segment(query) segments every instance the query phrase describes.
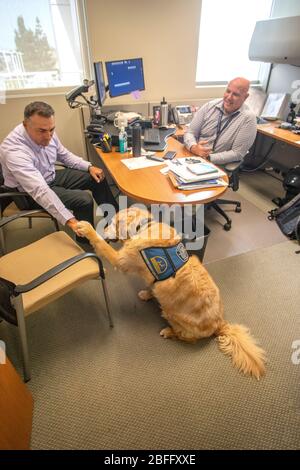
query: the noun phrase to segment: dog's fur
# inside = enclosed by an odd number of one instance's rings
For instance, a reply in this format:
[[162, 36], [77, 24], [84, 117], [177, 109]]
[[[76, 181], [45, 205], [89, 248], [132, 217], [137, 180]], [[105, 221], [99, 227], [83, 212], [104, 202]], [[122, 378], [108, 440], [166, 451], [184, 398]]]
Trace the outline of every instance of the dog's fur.
[[[176, 276], [165, 280], [156, 282], [141, 256], [140, 251], [146, 247], [159, 246], [167, 247], [175, 245], [181, 240], [176, 231], [168, 225], [159, 223], [153, 220], [151, 214], [138, 208], [131, 208], [120, 211], [113, 219], [111, 224], [106, 230], [106, 234], [110, 239], [122, 238], [124, 243], [121, 249], [117, 252], [101, 237], [96, 232], [88, 222], [80, 221], [77, 226], [77, 232], [88, 239], [98, 255], [104, 257], [115, 267], [124, 272], [137, 274], [145, 280], [148, 286], [147, 290], [140, 291], [138, 295], [143, 300], [148, 300], [153, 296], [157, 299], [162, 309], [162, 315], [168, 322], [170, 326], [161, 330], [160, 335], [166, 338], [176, 338], [189, 342], [194, 342], [199, 339], [215, 335], [218, 340], [220, 349], [226, 354], [231, 356], [233, 364], [242, 372], [258, 379], [265, 373], [264, 359], [265, 353], [255, 342], [245, 326], [239, 325], [230, 325], [223, 319], [223, 307], [218, 288], [204, 267], [196, 256], [191, 256], [186, 264], [177, 271]], [[133, 231], [135, 235], [128, 237]]]

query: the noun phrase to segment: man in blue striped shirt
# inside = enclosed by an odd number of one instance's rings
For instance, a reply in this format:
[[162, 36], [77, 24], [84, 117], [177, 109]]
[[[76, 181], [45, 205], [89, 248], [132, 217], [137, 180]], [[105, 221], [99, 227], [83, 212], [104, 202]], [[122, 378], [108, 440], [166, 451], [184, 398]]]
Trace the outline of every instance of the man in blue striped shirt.
[[[102, 203], [109, 203], [118, 211], [118, 205], [110, 190], [102, 170], [72, 153], [63, 146], [55, 132], [54, 109], [45, 102], [33, 102], [26, 106], [24, 113], [24, 122], [20, 124], [5, 138], [0, 147], [0, 163], [2, 167], [5, 186], [29, 193], [32, 199], [30, 203], [16, 197], [16, 203], [22, 209], [41, 207], [47, 211], [63, 225], [67, 225], [76, 233], [77, 220], [86, 220], [93, 224], [93, 197], [98, 205]], [[56, 170], [55, 161], [61, 162], [66, 168], [62, 170]], [[91, 195], [85, 190], [91, 190]]]
[[209, 102], [199, 109], [185, 133], [184, 140], [186, 147], [193, 153], [211, 161], [218, 165], [223, 165], [227, 163], [242, 160], [251, 146], [254, 142], [257, 130], [256, 125], [256, 118], [245, 102], [248, 96], [250, 82], [244, 78], [238, 77], [229, 82], [223, 97], [223, 99], [217, 99]]

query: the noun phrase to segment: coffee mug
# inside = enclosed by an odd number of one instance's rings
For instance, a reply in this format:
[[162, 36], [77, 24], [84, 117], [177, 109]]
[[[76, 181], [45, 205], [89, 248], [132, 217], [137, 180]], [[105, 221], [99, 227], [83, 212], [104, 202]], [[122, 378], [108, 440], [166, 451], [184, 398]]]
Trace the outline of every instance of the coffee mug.
[[123, 127], [126, 128], [128, 124], [128, 120], [125, 114], [121, 112], [117, 112], [115, 115], [114, 124], [115, 127], [119, 128], [119, 129]]

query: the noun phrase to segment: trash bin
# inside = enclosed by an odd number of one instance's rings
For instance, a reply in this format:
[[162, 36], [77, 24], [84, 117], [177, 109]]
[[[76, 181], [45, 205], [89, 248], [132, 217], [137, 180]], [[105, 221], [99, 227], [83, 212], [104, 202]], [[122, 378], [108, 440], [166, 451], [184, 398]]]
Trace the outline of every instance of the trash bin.
[[203, 262], [204, 257], [207, 244], [208, 238], [210, 234], [210, 230], [205, 224], [204, 227], [203, 236], [193, 240], [184, 239], [183, 242], [186, 245], [189, 241], [189, 243], [194, 242], [196, 243], [196, 239], [197, 240], [203, 239], [203, 243], [201, 248], [197, 250], [193, 250], [193, 249], [188, 250], [189, 255], [197, 255], [201, 262]]

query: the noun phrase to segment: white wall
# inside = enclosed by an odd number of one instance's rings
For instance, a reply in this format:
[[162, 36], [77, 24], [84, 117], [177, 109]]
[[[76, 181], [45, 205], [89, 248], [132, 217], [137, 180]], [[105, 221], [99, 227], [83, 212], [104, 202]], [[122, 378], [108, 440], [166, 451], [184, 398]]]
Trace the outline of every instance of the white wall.
[[[300, 81], [300, 68], [291, 65], [285, 64], [274, 64], [270, 79], [268, 90], [269, 92], [288, 93], [292, 95], [295, 91], [295, 82], [296, 80]], [[300, 16], [300, 0], [275, 0], [272, 15], [272, 17], [277, 17]], [[297, 99], [299, 100], [300, 93], [297, 93]]]
[[[111, 0], [105, 1], [87, 0], [87, 17], [92, 60], [101, 61], [139, 57], [143, 57], [146, 90], [141, 93], [141, 101], [160, 101], [164, 95], [167, 101], [214, 97], [222, 96], [223, 89], [195, 88], [197, 54], [201, 6], [201, 0]], [[111, 99], [111, 104], [128, 103], [135, 101], [129, 96]]]
[[[139, 102], [160, 101], [164, 95], [168, 101], [175, 100], [182, 102], [205, 99], [222, 96], [223, 88], [196, 88], [195, 83], [199, 25], [200, 21], [201, 0], [86, 0], [88, 31], [92, 60], [109, 60], [134, 57], [143, 57], [146, 89], [142, 94]], [[48, 95], [43, 90], [43, 96], [33, 96], [25, 98], [8, 99], [6, 104], [0, 105], [0, 141], [6, 136], [9, 131], [21, 121], [24, 106], [31, 101], [42, 99], [55, 107], [57, 127], [61, 138], [65, 145], [72, 151], [80, 155], [84, 154], [85, 150], [78, 110], [69, 110], [63, 95]], [[108, 99], [106, 104], [115, 104], [122, 103], [135, 104], [135, 100], [128, 95], [121, 98]]]
[[300, 1], [298, 0], [275, 0], [273, 6], [272, 18], [273, 17], [279, 17], [296, 16], [300, 15]]

